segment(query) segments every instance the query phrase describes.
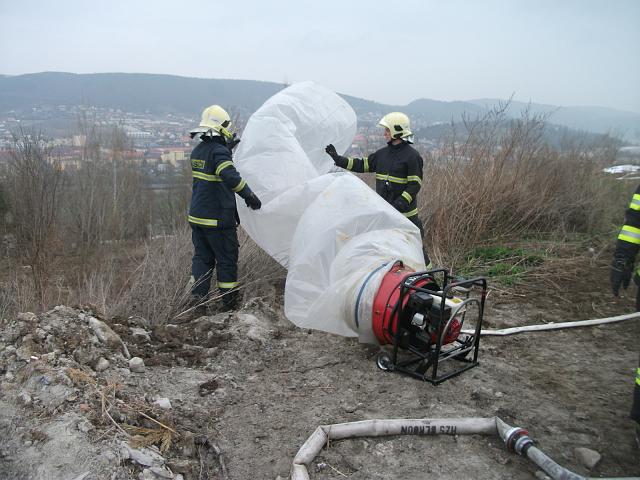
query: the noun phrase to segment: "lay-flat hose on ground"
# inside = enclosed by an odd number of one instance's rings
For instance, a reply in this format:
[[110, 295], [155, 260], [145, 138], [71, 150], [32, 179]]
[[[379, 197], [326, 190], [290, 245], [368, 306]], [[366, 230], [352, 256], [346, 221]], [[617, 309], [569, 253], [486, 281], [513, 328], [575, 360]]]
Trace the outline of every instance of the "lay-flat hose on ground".
[[[505, 336], [513, 334], [536, 331], [555, 330], [599, 325], [603, 324], [619, 322], [640, 317], [640, 311], [628, 314], [612, 317], [579, 321], [555, 323], [532, 325], [495, 330], [490, 330], [484, 329], [479, 333], [483, 336]], [[464, 329], [461, 333], [467, 333], [472, 334], [476, 331], [473, 329]]]
[[[528, 458], [554, 480], [589, 480], [589, 478], [574, 473], [558, 464], [536, 447], [526, 431], [518, 427], [512, 427], [497, 417], [485, 418], [427, 419], [381, 419], [319, 426], [300, 448], [293, 461], [290, 480], [309, 480], [307, 467], [329, 441], [355, 437], [411, 434], [412, 435], [469, 435], [473, 434], [498, 435], [503, 441], [508, 449]], [[640, 477], [622, 477], [629, 479], [640, 479]], [[615, 480], [611, 478], [603, 480]]]

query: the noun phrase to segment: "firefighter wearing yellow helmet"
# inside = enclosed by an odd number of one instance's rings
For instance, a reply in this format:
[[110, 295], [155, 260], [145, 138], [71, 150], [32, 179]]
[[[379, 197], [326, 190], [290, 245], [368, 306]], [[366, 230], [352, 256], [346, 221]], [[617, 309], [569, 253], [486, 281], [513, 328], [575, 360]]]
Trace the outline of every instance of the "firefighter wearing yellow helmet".
[[193, 181], [192, 196], [188, 218], [192, 231], [192, 240], [194, 247], [194, 255], [192, 261], [192, 278], [194, 282], [191, 291], [194, 304], [201, 302], [208, 293], [214, 267], [217, 274], [217, 284], [226, 308], [231, 309], [235, 307], [238, 299], [237, 280], [238, 242], [236, 230], [239, 220], [236, 207], [235, 193], [243, 198], [249, 208], [256, 210], [261, 207], [261, 202], [241, 177], [232, 160], [232, 150], [240, 140], [230, 132], [231, 120], [227, 112], [219, 105], [212, 105], [203, 111], [200, 124], [190, 132], [192, 138], [199, 136], [200, 142], [191, 152], [191, 165]]
[[[351, 171], [364, 173], [371, 172], [376, 174], [376, 192], [419, 228], [422, 239], [424, 235], [422, 223], [418, 215], [417, 199], [422, 183], [423, 161], [419, 153], [411, 145], [413, 141], [413, 134], [410, 128], [410, 121], [408, 116], [400, 112], [393, 112], [382, 117], [378, 124], [384, 128], [384, 138], [388, 145], [367, 156], [360, 158], [340, 156], [332, 144], [328, 145], [325, 150], [332, 158], [336, 165]], [[425, 251], [425, 265], [430, 266], [429, 258]]]

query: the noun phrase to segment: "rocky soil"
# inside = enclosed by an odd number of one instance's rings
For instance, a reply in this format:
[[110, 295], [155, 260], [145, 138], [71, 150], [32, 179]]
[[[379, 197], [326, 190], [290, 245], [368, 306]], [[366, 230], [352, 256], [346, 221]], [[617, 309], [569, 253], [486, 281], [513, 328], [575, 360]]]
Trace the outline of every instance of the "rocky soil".
[[[26, 313], [4, 320], [0, 327], [0, 479], [122, 480], [129, 479], [287, 479], [294, 454], [318, 425], [378, 418], [500, 417], [511, 424], [526, 428], [541, 448], [565, 467], [587, 476], [640, 476], [640, 462], [632, 422], [628, 419], [640, 334], [640, 320], [596, 327], [481, 339], [480, 366], [437, 386], [376, 368], [378, 348], [359, 344], [356, 340], [295, 328], [284, 319], [279, 295], [249, 300], [239, 312], [210, 315], [156, 328], [140, 317], [105, 321], [88, 309], [59, 307], [40, 315]], [[476, 436], [398, 436], [354, 439], [330, 442], [309, 468], [312, 479], [417, 479], [426, 478], [531, 479], [544, 477], [531, 462], [506, 451], [497, 438]], [[561, 294], [568, 302], [540, 294], [521, 297], [489, 295], [485, 328], [603, 317], [633, 311], [632, 298], [612, 300], [599, 283], [585, 279], [578, 296], [566, 291]], [[593, 275], [606, 279], [605, 265]]]

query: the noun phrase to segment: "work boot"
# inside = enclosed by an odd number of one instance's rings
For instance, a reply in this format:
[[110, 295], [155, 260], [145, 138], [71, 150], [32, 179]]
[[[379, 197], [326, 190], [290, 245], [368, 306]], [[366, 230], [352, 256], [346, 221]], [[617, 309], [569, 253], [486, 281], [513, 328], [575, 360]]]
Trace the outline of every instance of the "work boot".
[[222, 297], [223, 307], [223, 311], [230, 311], [237, 310], [240, 305], [240, 295], [239, 297], [240, 291], [233, 289], [223, 293]]
[[188, 304], [190, 309], [188, 316], [191, 319], [197, 319], [208, 314], [207, 304], [203, 303], [204, 301], [203, 297], [195, 295], [192, 295]]

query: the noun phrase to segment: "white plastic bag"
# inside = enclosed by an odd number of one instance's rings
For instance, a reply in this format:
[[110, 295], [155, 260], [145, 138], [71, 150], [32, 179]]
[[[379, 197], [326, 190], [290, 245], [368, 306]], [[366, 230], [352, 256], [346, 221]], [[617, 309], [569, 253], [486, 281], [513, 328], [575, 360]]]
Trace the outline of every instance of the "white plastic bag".
[[[356, 116], [350, 106], [333, 92], [311, 81], [292, 85], [269, 99], [249, 120], [234, 160], [241, 174], [263, 202], [262, 210], [250, 211], [239, 201], [240, 223], [257, 244], [288, 269], [285, 291], [285, 314], [296, 325], [348, 336], [360, 336], [362, 341], [372, 341], [370, 312], [356, 324], [356, 302], [360, 296], [359, 305], [370, 305], [377, 288], [361, 289], [370, 273], [393, 260], [399, 259], [412, 268], [423, 269], [422, 245], [418, 229], [356, 176], [348, 172], [328, 173], [334, 168], [333, 161], [324, 151], [326, 145], [332, 142], [341, 153], [349, 147], [356, 131]], [[378, 284], [382, 277], [376, 275]]]

